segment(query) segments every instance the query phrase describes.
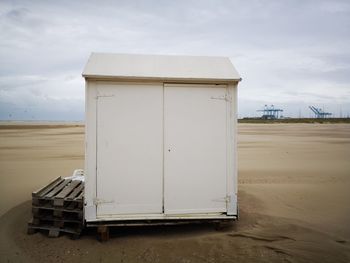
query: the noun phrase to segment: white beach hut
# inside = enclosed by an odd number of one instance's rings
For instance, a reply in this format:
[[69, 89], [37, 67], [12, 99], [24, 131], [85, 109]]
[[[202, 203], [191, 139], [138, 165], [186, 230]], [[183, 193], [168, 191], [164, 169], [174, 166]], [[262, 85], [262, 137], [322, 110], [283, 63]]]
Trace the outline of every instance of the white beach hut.
[[238, 215], [237, 207], [237, 87], [240, 77], [228, 58], [224, 57], [141, 55], [92, 53], [83, 72], [86, 83], [86, 145], [85, 168], [85, 219], [88, 223], [112, 221], [159, 220], [208, 219], [236, 219]]

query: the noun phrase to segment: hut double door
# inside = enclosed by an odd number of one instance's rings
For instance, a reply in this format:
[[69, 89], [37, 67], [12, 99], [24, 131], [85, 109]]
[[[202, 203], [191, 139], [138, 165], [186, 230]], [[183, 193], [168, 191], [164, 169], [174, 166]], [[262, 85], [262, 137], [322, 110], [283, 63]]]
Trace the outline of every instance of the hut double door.
[[133, 215], [138, 215], [172, 216], [176, 215], [218, 213], [227, 211], [226, 203], [227, 139], [227, 118], [228, 110], [227, 87], [222, 85], [152, 84], [137, 85], [133, 84], [112, 84], [99, 84], [97, 99], [97, 158], [96, 197], [97, 217]]

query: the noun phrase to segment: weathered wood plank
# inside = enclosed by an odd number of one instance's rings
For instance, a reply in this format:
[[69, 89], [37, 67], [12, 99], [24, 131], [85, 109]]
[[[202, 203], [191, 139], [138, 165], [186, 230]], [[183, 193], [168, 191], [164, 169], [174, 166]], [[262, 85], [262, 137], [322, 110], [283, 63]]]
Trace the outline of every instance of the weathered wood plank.
[[[83, 218], [83, 211], [81, 208], [79, 209], [70, 210], [66, 209], [62, 210], [54, 209], [43, 209], [33, 208], [32, 211], [33, 216], [36, 217], [40, 218], [42, 215], [46, 215], [49, 213], [54, 216], [58, 218], [61, 218], [66, 217], [67, 213], [74, 214], [76, 218], [80, 220], [81, 219]], [[48, 211], [48, 213], [46, 212], [44, 211]]]
[[39, 198], [33, 196], [32, 199], [32, 204], [37, 205], [41, 204], [40, 203], [40, 202]]
[[71, 182], [71, 180], [69, 179], [65, 179], [62, 183], [57, 186], [44, 197], [48, 198], [52, 198], [53, 197], [62, 190], [65, 186]]
[[[67, 209], [72, 210], [77, 208], [77, 203], [76, 202], [72, 202], [68, 205]], [[79, 206], [78, 208], [80, 208]]]
[[54, 226], [50, 225], [45, 225], [37, 226], [29, 224], [28, 225], [28, 230], [29, 228], [32, 229], [49, 230], [49, 231], [51, 230], [56, 231], [69, 233], [74, 234], [80, 234], [82, 230], [81, 228], [70, 228], [66, 227], [62, 228], [58, 228]]
[[84, 195], [84, 191], [83, 191], [77, 196], [79, 197], [77, 197], [73, 200], [78, 200], [76, 201], [81, 200], [82, 200]]
[[82, 190], [83, 192], [84, 186], [84, 182], [80, 182], [82, 183], [77, 187], [74, 190], [70, 195], [65, 198], [68, 199], [73, 199], [77, 197], [77, 195], [81, 193]]
[[37, 225], [44, 221], [52, 222], [55, 221], [71, 223], [82, 224], [83, 222], [83, 220], [76, 217], [77, 216], [71, 215], [67, 215], [61, 218], [58, 218], [52, 215], [41, 215], [38, 217], [35, 215], [33, 215], [32, 221], [31, 221], [33, 225]]
[[64, 180], [62, 177], [58, 177], [52, 181], [47, 185], [33, 192], [32, 191], [32, 196], [35, 197], [39, 197], [43, 196], [48, 193], [55, 187], [59, 184]]
[[70, 194], [81, 182], [82, 181], [80, 181], [74, 180], [76, 181], [71, 181], [71, 183], [64, 188], [60, 193], [55, 196], [55, 198], [64, 198]]

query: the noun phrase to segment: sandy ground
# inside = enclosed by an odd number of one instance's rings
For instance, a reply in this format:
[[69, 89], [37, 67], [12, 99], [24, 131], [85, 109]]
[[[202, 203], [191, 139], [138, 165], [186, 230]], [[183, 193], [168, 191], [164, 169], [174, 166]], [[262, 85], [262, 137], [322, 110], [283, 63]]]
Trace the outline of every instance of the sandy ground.
[[26, 235], [26, 223], [30, 217], [30, 193], [57, 176], [69, 176], [74, 169], [83, 167], [84, 137], [83, 127], [67, 126], [8, 126], [0, 125], [0, 262], [199, 262], [350, 262], [350, 124], [240, 124], [239, 129], [239, 196], [241, 219], [229, 228], [221, 231], [215, 231], [212, 225], [197, 225], [162, 227], [150, 227], [115, 229], [109, 242], [101, 243], [97, 241], [93, 230], [86, 231], [79, 240], [72, 240], [66, 235], [52, 240], [42, 234]]

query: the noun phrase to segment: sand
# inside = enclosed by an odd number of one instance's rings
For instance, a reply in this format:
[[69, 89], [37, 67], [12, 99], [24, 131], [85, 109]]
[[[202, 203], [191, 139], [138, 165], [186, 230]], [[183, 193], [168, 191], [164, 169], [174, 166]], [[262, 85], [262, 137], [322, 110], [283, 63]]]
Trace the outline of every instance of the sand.
[[75, 168], [83, 168], [84, 150], [84, 130], [82, 126], [70, 125], [20, 125], [15, 126], [0, 125], [0, 262], [201, 262], [350, 262], [350, 124], [239, 124], [239, 190], [240, 220], [227, 229], [216, 232], [212, 225], [191, 225], [185, 226], [132, 228], [114, 229], [108, 243], [101, 243], [96, 240], [94, 230], [87, 230], [79, 240], [73, 240], [64, 235], [56, 239], [51, 239], [42, 234], [26, 235], [26, 223], [30, 217], [30, 195], [32, 191], [58, 176], [69, 176]]

